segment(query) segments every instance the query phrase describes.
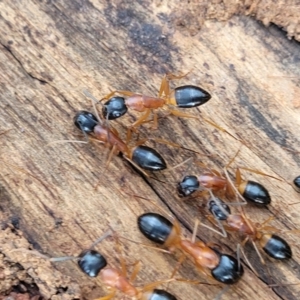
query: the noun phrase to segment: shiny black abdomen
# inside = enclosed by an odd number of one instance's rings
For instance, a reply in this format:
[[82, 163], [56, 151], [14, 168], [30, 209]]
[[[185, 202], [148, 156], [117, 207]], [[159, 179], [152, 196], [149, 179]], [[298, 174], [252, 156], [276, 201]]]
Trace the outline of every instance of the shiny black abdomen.
[[300, 192], [300, 176], [296, 177], [293, 181], [294, 187], [297, 192]]
[[271, 198], [268, 191], [264, 186], [259, 183], [252, 181], [248, 181], [244, 192], [243, 195], [243, 196], [247, 201], [257, 205], [267, 205], [271, 203]]
[[91, 113], [87, 111], [79, 111], [75, 116], [73, 120], [74, 120], [74, 123], [77, 128], [86, 133], [90, 133], [93, 132], [95, 127], [98, 123], [98, 121], [96, 117]]
[[152, 294], [149, 300], [177, 300], [177, 298], [169, 293], [163, 290], [159, 289], [154, 289]]
[[107, 262], [105, 258], [98, 252], [94, 250], [89, 250], [82, 252], [79, 256], [78, 264], [81, 270], [86, 274], [91, 277], [96, 277], [99, 273], [107, 264]]
[[286, 241], [280, 237], [274, 234], [273, 234], [269, 240], [263, 248], [264, 251], [271, 257], [279, 260], [290, 259], [292, 256], [292, 251], [290, 247]]
[[200, 185], [197, 177], [192, 175], [188, 175], [183, 178], [181, 182], [178, 183], [177, 187], [178, 195], [181, 197], [185, 197], [190, 195], [196, 191], [200, 189], [199, 188]]
[[166, 163], [162, 156], [155, 150], [154, 149], [147, 146], [139, 146], [134, 149], [134, 151], [132, 155], [132, 161], [136, 163], [137, 165], [143, 169], [153, 171], [157, 171], [166, 169], [167, 167]]
[[104, 103], [102, 111], [104, 117], [109, 120], [113, 120], [118, 118], [124, 115], [127, 111], [127, 107], [125, 103], [125, 99], [122, 97], [118, 96], [110, 99], [106, 102]]
[[191, 85], [187, 85], [176, 88], [175, 89], [175, 99], [178, 107], [185, 108], [189, 108], [198, 106], [203, 104], [207, 102], [211, 97], [211, 95], [206, 91], [199, 87]]
[[[216, 201], [211, 199], [208, 203], [208, 208], [212, 215], [219, 220], [226, 220], [229, 214], [231, 214], [231, 212], [230, 207], [221, 200], [222, 199], [216, 198], [219, 200], [219, 204], [216, 203]], [[224, 210], [224, 211], [220, 208], [220, 204]]]
[[173, 224], [167, 219], [163, 216], [160, 215], [156, 213], [146, 213], [138, 217], [138, 225], [139, 229], [143, 234], [146, 237], [152, 241], [153, 241], [160, 244], [164, 244], [171, 232], [173, 227]]
[[224, 254], [220, 254], [220, 261], [218, 266], [211, 271], [212, 276], [218, 281], [223, 283], [226, 284], [233, 284], [237, 282], [242, 276], [244, 272], [242, 265], [238, 263], [237, 259], [229, 255]]

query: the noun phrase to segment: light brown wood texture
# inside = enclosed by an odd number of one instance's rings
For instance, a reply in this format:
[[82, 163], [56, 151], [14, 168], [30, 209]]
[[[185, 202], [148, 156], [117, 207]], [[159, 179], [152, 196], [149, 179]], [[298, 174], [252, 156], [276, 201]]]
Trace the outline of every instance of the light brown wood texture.
[[[262, 265], [252, 246], [246, 246], [245, 251], [258, 273], [258, 278], [244, 263], [245, 277], [224, 295], [221, 299], [283, 299], [294, 300], [300, 298], [300, 285], [286, 285], [300, 282], [299, 234], [288, 230], [300, 229], [300, 204], [291, 206], [290, 203], [300, 202], [300, 195], [295, 192], [289, 182], [300, 173], [299, 98], [300, 46], [275, 27], [267, 28], [249, 17], [236, 16], [226, 22], [206, 21], [196, 35], [192, 36], [175, 24], [174, 15], [181, 12], [161, 1], [135, 1], [130, 4], [120, 1], [0, 1], [0, 81], [1, 99], [0, 132], [11, 129], [1, 136], [1, 165], [0, 178], [1, 190], [0, 213], [2, 228], [0, 235], [1, 275], [0, 294], [10, 293], [10, 286], [26, 282], [34, 282], [45, 299], [93, 299], [108, 294], [100, 281], [90, 279], [83, 275], [73, 261], [51, 264], [45, 259], [26, 253], [10, 251], [15, 248], [30, 248], [48, 256], [77, 255], [112, 226], [122, 235], [143, 243], [154, 246], [138, 232], [136, 218], [144, 212], [159, 211], [153, 204], [132, 198], [129, 194], [137, 194], [153, 200], [178, 219], [186, 236], [190, 237], [196, 218], [209, 224], [206, 219], [205, 201], [200, 198], [183, 202], [176, 194], [176, 182], [183, 176], [185, 165], [175, 171], [151, 175], [166, 183], [140, 176], [123, 158], [114, 157], [106, 171], [105, 164], [108, 151], [100, 144], [48, 144], [60, 140], [84, 140], [83, 135], [73, 126], [73, 117], [78, 110], [92, 110], [91, 102], [83, 95], [82, 90], [87, 89], [98, 99], [115, 89], [124, 89], [152, 95], [157, 95], [162, 76], [167, 72], [178, 73], [192, 71], [187, 77], [172, 83], [172, 87], [187, 84], [198, 85], [212, 93], [212, 99], [200, 108], [185, 110], [201, 119], [183, 119], [168, 117], [159, 120], [159, 130], [152, 131], [148, 123], [140, 128], [140, 137], [159, 137], [195, 150], [200, 154], [152, 142], [146, 143], [154, 147], [164, 156], [171, 167], [193, 156], [213, 168], [221, 170], [241, 146], [240, 142], [202, 121], [201, 116], [211, 120], [243, 140], [245, 144], [230, 169], [232, 177], [237, 166], [257, 169], [281, 179], [282, 181], [244, 171], [243, 177], [259, 181], [269, 189], [273, 202], [268, 208], [246, 207], [247, 216], [256, 222], [262, 222], [271, 216], [276, 218], [270, 225], [286, 232], [278, 233], [292, 245], [293, 258], [285, 263], [271, 260], [263, 253], [267, 265]], [[169, 277], [181, 254], [170, 255], [122, 240], [122, 247], [125, 259], [130, 264], [140, 259], [142, 267], [137, 280], [138, 286]], [[168, 290], [180, 299], [214, 299], [222, 287], [177, 283], [168, 284]], [[234, 255], [240, 237], [232, 235], [226, 239], [199, 227], [198, 236], [202, 241], [218, 243], [227, 253]], [[112, 265], [119, 266], [118, 252], [112, 239], [108, 239], [96, 246]], [[206, 282], [190, 260], [186, 260], [176, 276]], [[131, 112], [113, 124], [124, 138], [126, 129], [140, 114]], [[201, 168], [194, 167], [192, 173], [201, 172]], [[272, 289], [267, 284], [283, 285]], [[93, 188], [100, 181], [97, 191]], [[160, 117], [167, 112], [160, 111]]]

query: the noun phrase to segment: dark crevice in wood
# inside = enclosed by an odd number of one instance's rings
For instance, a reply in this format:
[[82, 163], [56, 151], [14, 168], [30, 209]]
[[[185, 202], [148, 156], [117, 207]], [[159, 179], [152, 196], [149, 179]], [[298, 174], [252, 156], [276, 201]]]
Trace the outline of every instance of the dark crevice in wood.
[[5, 45], [0, 42], [0, 43], [3, 47], [3, 48], [7, 50], [8, 52], [19, 65], [24, 72], [26, 74], [31, 78], [34, 80], [36, 80], [42, 84], [49, 84], [48, 82], [33, 75], [29, 72], [26, 69], [23, 65], [21, 61], [18, 59], [10, 48], [10, 47]]

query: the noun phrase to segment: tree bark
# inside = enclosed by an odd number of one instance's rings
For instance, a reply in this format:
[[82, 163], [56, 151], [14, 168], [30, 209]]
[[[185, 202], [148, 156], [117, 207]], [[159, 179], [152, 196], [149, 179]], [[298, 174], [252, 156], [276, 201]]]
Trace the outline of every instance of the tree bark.
[[[286, 262], [278, 262], [270, 259], [261, 251], [266, 263], [261, 263], [252, 245], [246, 245], [245, 251], [259, 277], [242, 260], [245, 270], [244, 278], [223, 295], [222, 299], [300, 299], [300, 285], [286, 285], [299, 282], [299, 233], [287, 231], [300, 228], [300, 203], [300, 195], [293, 190], [291, 182], [299, 173], [300, 160], [299, 155], [299, 76], [300, 64], [298, 43], [285, 37], [285, 33], [273, 25], [267, 28], [250, 17], [236, 15], [227, 21], [207, 20], [188, 4], [182, 9], [182, 2], [152, 1], [136, 1], [129, 4], [124, 1], [31, 1], [1, 1], [0, 6], [1, 124], [1, 162], [0, 181], [1, 187], [0, 218], [2, 226], [0, 233], [0, 289], [3, 298], [13, 292], [31, 298], [40, 295], [46, 299], [93, 299], [106, 295], [107, 291], [98, 279], [91, 279], [82, 274], [74, 262], [51, 263], [46, 259], [21, 250], [28, 249], [50, 257], [76, 255], [89, 246], [111, 226], [121, 235], [150, 246], [155, 246], [141, 235], [136, 224], [137, 217], [146, 211], [162, 212], [152, 203], [134, 198], [133, 194], [151, 199], [180, 222], [186, 237], [190, 238], [196, 218], [208, 224], [205, 198], [200, 197], [184, 201], [176, 195], [176, 184], [183, 175], [187, 166], [145, 177], [119, 156], [114, 157], [106, 169], [108, 149], [98, 143], [52, 143], [61, 140], [84, 140], [84, 136], [73, 126], [73, 117], [78, 110], [94, 111], [91, 102], [81, 93], [85, 88], [99, 100], [112, 90], [126, 90], [157, 96], [162, 76], [168, 72], [179, 74], [191, 71], [185, 78], [171, 82], [172, 88], [186, 84], [197, 85], [212, 93], [212, 99], [202, 107], [183, 111], [199, 119], [186, 119], [166, 115], [167, 111], [159, 110], [159, 128], [155, 132], [148, 123], [140, 127], [140, 138], [159, 138], [183, 146], [178, 148], [148, 140], [146, 144], [153, 147], [166, 158], [169, 168], [191, 157], [199, 160], [208, 167], [221, 171], [240, 148], [239, 154], [228, 169], [233, 179], [237, 166], [255, 169], [281, 179], [277, 179], [242, 170], [243, 178], [259, 181], [270, 191], [272, 202], [268, 208], [245, 207], [246, 214], [252, 221], [260, 223], [274, 215], [274, 220], [269, 225], [285, 231], [278, 234], [288, 241], [293, 251], [293, 258]], [[142, 286], [154, 281], [168, 279], [181, 254], [166, 254], [122, 239], [122, 253], [129, 266], [137, 260], [141, 261], [142, 268], [137, 279], [137, 285]], [[163, 287], [180, 299], [212, 299], [222, 290], [220, 286], [196, 285], [176, 282]], [[236, 234], [224, 239], [200, 226], [197, 237], [206, 242], [216, 243], [228, 254], [235, 255], [237, 244], [243, 240]], [[113, 239], [108, 238], [96, 247], [114, 267], [120, 267], [120, 254]], [[196, 268], [191, 260], [187, 259], [180, 268], [176, 276], [191, 280], [208, 281]], [[125, 140], [127, 127], [141, 115], [130, 110], [127, 116], [111, 123]], [[232, 134], [236, 139], [205, 122], [207, 118]], [[188, 171], [199, 175], [203, 169], [196, 165]], [[202, 25], [195, 27], [194, 21]], [[280, 285], [272, 288], [268, 284]]]

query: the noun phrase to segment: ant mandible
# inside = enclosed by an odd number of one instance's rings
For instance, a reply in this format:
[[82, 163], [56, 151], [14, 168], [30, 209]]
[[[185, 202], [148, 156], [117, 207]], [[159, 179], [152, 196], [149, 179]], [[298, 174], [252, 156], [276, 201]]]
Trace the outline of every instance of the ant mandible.
[[[131, 148], [124, 142], [119, 138], [118, 132], [114, 129], [110, 129], [103, 123], [99, 117], [97, 119], [92, 113], [85, 111], [79, 111], [74, 118], [74, 123], [78, 129], [79, 129], [85, 134], [91, 134], [98, 140], [112, 148], [108, 159], [107, 164], [110, 162], [112, 156], [116, 151], [122, 153], [124, 158], [130, 161], [134, 165], [146, 170], [155, 171], [164, 170], [167, 166], [165, 161], [161, 155], [154, 149], [147, 146], [141, 145], [144, 141], [136, 143], [135, 147]], [[94, 97], [85, 91], [84, 94], [94, 100]]]
[[[103, 106], [103, 116], [109, 120], [114, 120], [124, 115], [129, 108], [139, 112], [146, 112], [141, 117], [130, 126], [131, 130], [135, 129], [147, 120], [151, 112], [153, 113], [153, 129], [157, 129], [158, 126], [156, 109], [171, 105], [183, 108], [189, 108], [199, 106], [210, 100], [211, 96], [208, 92], [201, 88], [193, 85], [186, 85], [178, 87], [171, 91], [169, 84], [169, 80], [184, 78], [187, 74], [180, 76], [178, 76], [171, 74], [166, 74], [163, 78], [160, 87], [158, 97], [149, 96], [141, 94], [134, 93], [130, 91], [122, 90], [117, 90], [110, 93], [99, 101], [107, 100]], [[195, 116], [178, 111], [169, 109], [170, 114], [181, 117], [195, 118]], [[121, 96], [112, 97], [118, 93], [128, 98], [119, 97]]]
[[[50, 258], [50, 262], [59, 262], [69, 260], [76, 260], [81, 271], [90, 277], [96, 277], [99, 275], [102, 282], [112, 291], [106, 296], [95, 299], [98, 300], [109, 300], [113, 298], [118, 290], [128, 296], [133, 297], [138, 300], [177, 300], [176, 297], [164, 290], [154, 288], [159, 285], [177, 280], [174, 279], [163, 280], [151, 283], [141, 288], [135, 287], [132, 283], [135, 279], [139, 271], [139, 263], [136, 263], [133, 271], [129, 279], [127, 279], [127, 271], [123, 257], [121, 257], [121, 270], [108, 266], [107, 260], [102, 254], [97, 251], [92, 249], [104, 239], [113, 234], [111, 230], [109, 230], [95, 242], [91, 245], [89, 249], [83, 251], [76, 257], [64, 257]], [[29, 252], [48, 259], [48, 257], [34, 251], [21, 249], [17, 249], [18, 251]]]
[[[168, 219], [161, 215], [156, 213], [146, 213], [138, 217], [138, 228], [145, 237], [152, 241], [162, 245], [171, 251], [178, 249], [182, 250], [185, 255], [192, 257], [198, 269], [206, 276], [213, 278], [217, 281], [228, 285], [236, 283], [243, 275], [244, 271], [239, 259], [238, 260], [231, 256], [220, 252], [211, 248], [202, 241], [195, 242], [197, 226], [195, 226], [191, 241], [181, 238], [181, 229], [177, 220], [170, 216], [169, 217], [173, 219], [173, 224]], [[146, 200], [145, 198], [134, 195], [134, 197], [140, 198]]]
[[[249, 241], [251, 241], [262, 263], [265, 263], [256, 245], [257, 240], [262, 249], [271, 257], [278, 260], [288, 259], [292, 257], [292, 252], [291, 248], [287, 242], [276, 234], [269, 234], [270, 230], [277, 230], [276, 228], [265, 225], [274, 218], [271, 217], [259, 225], [255, 225], [251, 220], [246, 217], [245, 213], [241, 209], [241, 214], [231, 214], [230, 208], [220, 199], [216, 197], [211, 193], [212, 197], [208, 203], [208, 207], [213, 216], [208, 216], [208, 219], [222, 230], [222, 233], [211, 228], [204, 224], [200, 224], [204, 227], [210, 229], [224, 237], [227, 237], [227, 231], [238, 232], [246, 237], [241, 244], [243, 246]], [[251, 267], [251, 265], [241, 248], [243, 255]], [[226, 221], [226, 225], [222, 225], [220, 221]]]

